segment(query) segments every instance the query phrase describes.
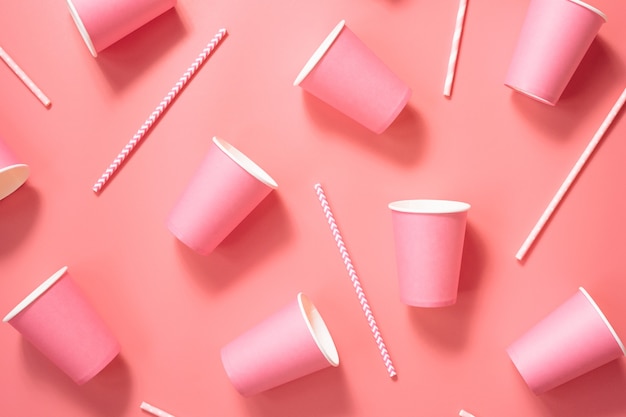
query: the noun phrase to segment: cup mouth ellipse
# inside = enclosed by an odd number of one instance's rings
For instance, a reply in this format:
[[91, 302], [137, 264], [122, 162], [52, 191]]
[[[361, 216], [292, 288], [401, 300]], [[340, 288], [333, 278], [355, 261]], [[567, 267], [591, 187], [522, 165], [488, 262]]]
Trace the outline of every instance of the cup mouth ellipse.
[[217, 137], [213, 137], [213, 141], [217, 147], [236, 163], [255, 178], [275, 190], [278, 186], [275, 180], [253, 161], [233, 146], [226, 141]]
[[596, 311], [605, 324], [619, 346], [621, 350], [623, 355], [626, 355], [626, 349], [623, 343], [617, 334], [613, 327], [608, 320], [597, 304], [586, 290], [581, 286], [579, 290], [586, 298], [590, 303]]
[[389, 203], [388, 207], [394, 211], [409, 213], [432, 214], [459, 213], [467, 211], [471, 208], [470, 204], [464, 202], [449, 200], [425, 199], [415, 199], [411, 200], [402, 200]]
[[326, 53], [337, 38], [341, 32], [345, 25], [345, 20], [341, 20], [330, 33], [316, 50], [313, 54], [309, 59], [296, 78], [293, 84], [294, 86], [298, 86], [307, 76], [315, 67], [321, 59]]
[[84, 41], [93, 57], [97, 57], [97, 52], [90, 37], [86, 28], [79, 14], [72, 1], [73, 0], [67, 0], [68, 8], [69, 6], [70, 13]]
[[[8, 196], [24, 184], [28, 178], [30, 171], [30, 167], [25, 164], [15, 164], [13, 165], [7, 166], [0, 169], [0, 200], [1, 200]], [[2, 180], [3, 176], [9, 177], [7, 181]]]
[[67, 266], [64, 266], [54, 274], [47, 279], [26, 297], [14, 308], [4, 317], [3, 322], [8, 322], [11, 320], [30, 305], [50, 288], [67, 272], [68, 268]]
[[603, 12], [596, 8], [580, 0], [568, 0], [573, 3], [577, 4], [589, 10], [598, 15], [606, 22], [607, 20], [607, 16]]
[[309, 330], [311, 335], [319, 349], [328, 362], [334, 367], [339, 366], [339, 355], [333, 340], [328, 329], [319, 312], [312, 302], [304, 293], [300, 292], [297, 296], [299, 308]]

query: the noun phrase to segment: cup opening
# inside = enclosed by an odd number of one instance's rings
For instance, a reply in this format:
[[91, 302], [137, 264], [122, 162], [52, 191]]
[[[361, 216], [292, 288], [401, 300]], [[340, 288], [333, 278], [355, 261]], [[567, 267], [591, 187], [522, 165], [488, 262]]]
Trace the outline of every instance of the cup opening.
[[619, 346], [621, 350], [623, 355], [626, 355], [626, 349], [624, 345], [614, 329], [606, 317], [597, 304], [589, 294], [583, 287], [579, 287], [579, 289], [583, 295], [584, 295], [594, 308], [597, 312], [613, 336], [615, 340]]
[[93, 57], [97, 57], [97, 52], [89, 35], [88, 32], [73, 3], [72, 0], [67, 0], [68, 8], [69, 6], [70, 13], [84, 41]]
[[600, 16], [605, 22], [607, 21], [607, 17], [603, 12], [596, 8], [588, 4], [587, 4], [580, 0], [568, 0], [573, 3], [577, 4], [587, 9]]
[[30, 169], [28, 165], [22, 164], [16, 164], [0, 169], [0, 201], [12, 193], [25, 183], [30, 173]]
[[8, 322], [16, 316], [22, 311], [26, 308], [49, 289], [67, 272], [68, 268], [69, 267], [65, 266], [47, 279], [25, 298], [10, 312], [4, 317], [3, 322]]
[[213, 136], [213, 141], [224, 153], [245, 170], [257, 179], [273, 189], [277, 189], [278, 185], [274, 179], [255, 163], [241, 152], [224, 140]]
[[318, 347], [324, 356], [332, 366], [337, 367], [339, 364], [339, 358], [337, 350], [327, 327], [318, 311], [309, 298], [304, 293], [298, 293], [298, 302], [303, 317], [312, 336]]
[[440, 200], [418, 199], [416, 200], [405, 200], [392, 202], [387, 206], [392, 210], [402, 212], [411, 213], [434, 214], [456, 213], [470, 210], [471, 205], [467, 203], [463, 202], [448, 200]]
[[548, 105], [555, 106], [557, 102], [552, 102], [537, 95], [525, 90], [506, 83], [505, 84], [506, 86], [518, 92], [538, 101]]
[[345, 25], [345, 20], [341, 20], [326, 38], [309, 59], [298, 75], [293, 84], [294, 86], [298, 86], [315, 67], [328, 50], [338, 36]]

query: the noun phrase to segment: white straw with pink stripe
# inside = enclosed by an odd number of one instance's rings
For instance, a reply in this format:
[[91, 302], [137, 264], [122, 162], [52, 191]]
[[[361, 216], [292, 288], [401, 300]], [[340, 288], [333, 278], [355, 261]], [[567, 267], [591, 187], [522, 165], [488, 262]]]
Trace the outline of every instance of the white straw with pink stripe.
[[528, 251], [543, 228], [567, 192], [604, 135], [622, 108], [626, 101], [626, 88], [624, 90], [587, 146], [570, 172], [546, 208], [538, 221], [516, 254], [516, 259], [522, 261]]
[[174, 417], [174, 416], [152, 405], [145, 402], [142, 402], [140, 406], [141, 409], [157, 417]]
[[17, 64], [4, 49], [0, 47], [0, 57], [7, 65], [30, 90], [39, 100], [45, 107], [49, 108], [51, 105], [51, 101], [42, 91], [28, 76]]
[[200, 67], [209, 57], [228, 32], [222, 27], [203, 50], [170, 91], [151, 114], [128, 143], [121, 151], [93, 186], [92, 188], [95, 193], [99, 193], [111, 177], [129, 155], [143, 138], [148, 131], [164, 112], [179, 93]]
[[455, 73], [461, 39], [467, 6], [467, 0], [460, 0], [455, 28], [449, 60], [447, 73], [444, 88], [444, 96], [450, 97]]
[[314, 186], [319, 200], [345, 265], [363, 310], [381, 354], [383, 360], [387, 369], [389, 376], [393, 378], [397, 375], [378, 327], [353, 265], [338, 228], [322, 187], [319, 183]]

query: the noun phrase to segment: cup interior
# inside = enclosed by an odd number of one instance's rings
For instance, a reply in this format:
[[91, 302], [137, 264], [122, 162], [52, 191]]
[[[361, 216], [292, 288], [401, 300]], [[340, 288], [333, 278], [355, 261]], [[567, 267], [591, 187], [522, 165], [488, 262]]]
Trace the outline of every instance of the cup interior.
[[308, 297], [302, 293], [298, 293], [298, 302], [302, 315], [313, 338], [321, 352], [332, 366], [337, 367], [339, 364], [339, 358], [337, 350], [329, 331], [321, 316], [316, 308]]
[[257, 179], [273, 189], [277, 189], [278, 185], [274, 179], [255, 163], [236, 148], [224, 140], [214, 136], [213, 141], [228, 157]]
[[23, 184], [28, 178], [30, 171], [29, 166], [24, 164], [16, 164], [0, 169], [0, 200], [8, 196]]
[[615, 339], [621, 350], [623, 355], [626, 355], [626, 349], [623, 343], [610, 323], [606, 317], [597, 304], [583, 287], [579, 287], [579, 289], [583, 295], [584, 295], [594, 308], [605, 324]]
[[68, 8], [69, 6], [70, 13], [81, 35], [89, 50], [93, 57], [97, 57], [97, 52], [90, 37], [86, 28], [76, 8], [71, 0], [67, 0]]
[[345, 20], [341, 20], [312, 55], [300, 72], [297, 77], [293, 84], [294, 86], [298, 86], [315, 67], [328, 50], [338, 36], [345, 25]]
[[596, 8], [580, 0], [568, 0], [583, 7], [587, 9], [600, 16], [606, 23], [607, 17], [603, 12]]
[[417, 199], [415, 200], [403, 200], [390, 203], [388, 207], [392, 210], [400, 212], [428, 214], [439, 214], [465, 212], [471, 208], [470, 204], [463, 202], [447, 200]]
[[47, 279], [25, 298], [10, 312], [4, 317], [3, 322], [8, 322], [16, 316], [31, 304], [42, 295], [58, 281], [67, 271], [68, 267], [66, 265]]

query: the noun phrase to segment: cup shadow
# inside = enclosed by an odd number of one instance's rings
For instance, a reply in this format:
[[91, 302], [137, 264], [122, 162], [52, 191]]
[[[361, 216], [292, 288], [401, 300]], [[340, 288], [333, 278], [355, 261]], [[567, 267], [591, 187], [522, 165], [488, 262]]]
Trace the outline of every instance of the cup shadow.
[[367, 146], [373, 151], [404, 165], [414, 165], [424, 154], [425, 139], [427, 135], [425, 122], [409, 102], [389, 127], [381, 134], [374, 133], [314, 96], [303, 91], [302, 95], [304, 104], [310, 116], [319, 127], [326, 131], [333, 131], [341, 133], [346, 139], [356, 143], [360, 146]]
[[248, 410], [248, 415], [260, 417], [264, 416], [289, 417], [296, 415], [303, 417], [330, 416], [342, 416], [348, 414], [351, 408], [350, 396], [346, 384], [346, 378], [343, 370], [340, 366], [336, 368], [327, 368], [275, 388], [247, 399], [246, 405]]
[[167, 11], [102, 51], [98, 55], [95, 59], [114, 91], [121, 91], [134, 80], [139, 77], [162, 56], [176, 45], [186, 36], [187, 30], [176, 6]]
[[92, 414], [104, 417], [122, 415], [128, 408], [130, 404], [132, 381], [129, 366], [121, 354], [115, 358], [98, 374], [89, 381], [82, 385], [76, 384], [26, 340], [22, 338], [22, 351], [27, 371], [35, 377], [44, 381], [55, 387], [59, 394], [70, 399], [74, 402], [80, 404]]
[[408, 313], [414, 328], [427, 339], [427, 341], [443, 348], [454, 351], [461, 350], [467, 342], [472, 314], [476, 307], [477, 301], [475, 293], [480, 286], [480, 282], [484, 267], [485, 257], [485, 245], [470, 221], [467, 226], [462, 258], [457, 302], [451, 306], [435, 308], [408, 307]]
[[621, 361], [615, 360], [611, 362], [574, 379], [539, 396], [545, 406], [550, 410], [552, 415], [566, 415], [570, 417], [607, 416], [621, 414], [626, 408], [626, 398], [623, 394], [626, 390], [626, 367]]
[[511, 101], [518, 110], [529, 118], [537, 122], [538, 126], [544, 130], [551, 139], [558, 140], [564, 140], [576, 130], [578, 123], [585, 118], [575, 115], [581, 115], [597, 103], [614, 89], [614, 80], [620, 77], [624, 69], [623, 63], [616, 54], [605, 41], [598, 36], [592, 43], [556, 105], [552, 106], [542, 103], [516, 92], [511, 91]]
[[0, 201], [0, 235], [4, 237], [0, 241], [0, 257], [5, 256], [15, 249], [26, 236], [35, 223], [40, 207], [41, 202], [38, 191], [26, 183], [12, 194]]
[[279, 247], [287, 244], [292, 233], [288, 218], [288, 211], [277, 192], [272, 192], [233, 230], [211, 254], [204, 256], [196, 253], [176, 239], [176, 246], [189, 271], [202, 286], [212, 291], [220, 290], [227, 287], [240, 277], [244, 276], [246, 271], [251, 268]]

